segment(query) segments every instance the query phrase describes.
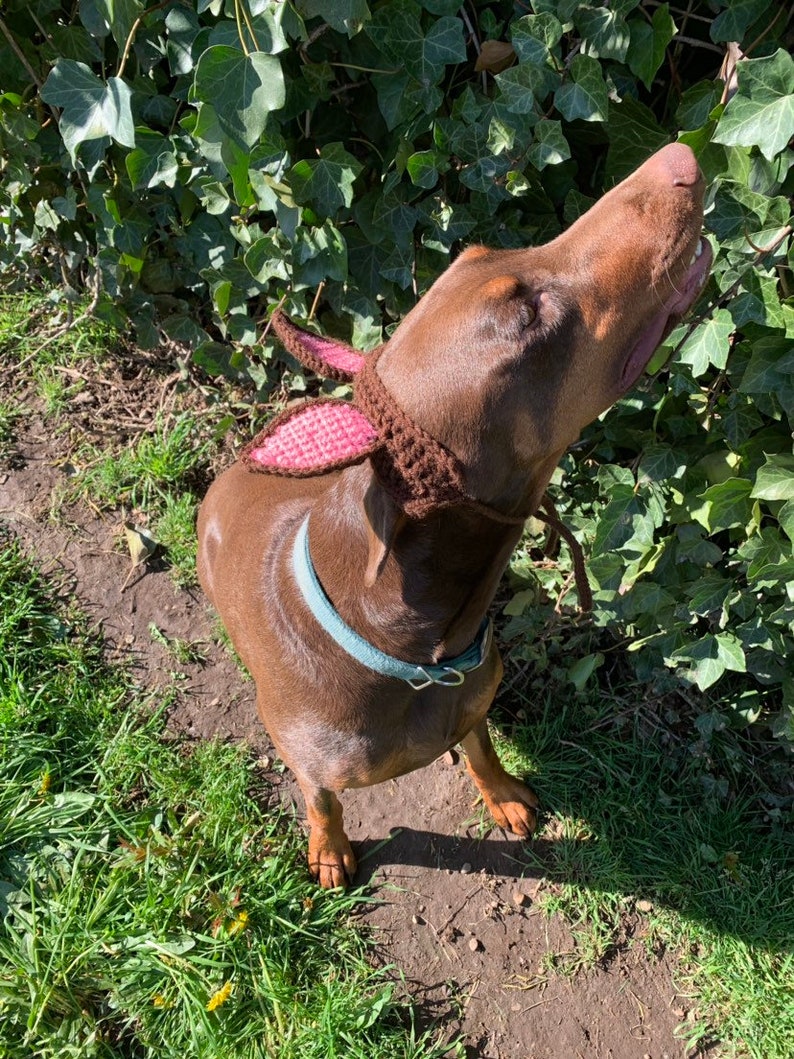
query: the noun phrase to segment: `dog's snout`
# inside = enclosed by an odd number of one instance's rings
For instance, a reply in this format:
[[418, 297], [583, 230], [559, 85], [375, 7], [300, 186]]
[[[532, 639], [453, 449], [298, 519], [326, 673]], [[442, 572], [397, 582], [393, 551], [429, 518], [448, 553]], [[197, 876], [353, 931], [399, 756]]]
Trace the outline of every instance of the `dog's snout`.
[[668, 145], [656, 153], [646, 164], [652, 175], [664, 180], [671, 180], [673, 186], [683, 186], [690, 187], [696, 185], [703, 179], [696, 157], [689, 146], [679, 142], [675, 142]]

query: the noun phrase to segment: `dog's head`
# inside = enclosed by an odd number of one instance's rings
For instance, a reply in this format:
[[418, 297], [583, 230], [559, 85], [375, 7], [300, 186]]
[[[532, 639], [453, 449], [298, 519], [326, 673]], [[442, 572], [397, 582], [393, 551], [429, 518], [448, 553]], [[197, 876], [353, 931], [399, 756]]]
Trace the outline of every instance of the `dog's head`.
[[466, 249], [399, 326], [379, 362], [380, 377], [410, 415], [455, 452], [466, 466], [470, 490], [492, 504], [521, 504], [523, 483], [542, 479], [541, 491], [565, 449], [577, 438], [581, 430], [635, 383], [659, 344], [696, 300], [708, 274], [712, 251], [701, 235], [704, 183], [693, 152], [683, 144], [667, 145], [611, 191], [552, 243], [534, 249], [501, 251], [477, 247]]
[[[534, 249], [502, 251], [473, 246], [460, 255], [402, 322], [369, 371], [368, 391], [381, 387], [398, 413], [452, 456], [453, 486], [507, 514], [534, 509], [560, 456], [586, 425], [636, 382], [657, 346], [694, 302], [708, 274], [712, 252], [701, 234], [704, 183], [692, 151], [682, 144], [671, 144], [659, 151], [551, 243]], [[374, 422], [369, 407], [341, 411], [336, 404], [333, 416], [306, 409], [273, 426], [247, 449], [250, 464], [279, 473], [316, 473], [362, 460], [394, 443], [390, 422]], [[275, 320], [279, 335], [292, 353], [315, 370], [335, 378], [367, 377], [366, 359], [345, 345], [305, 332], [279, 315]], [[286, 461], [284, 442], [296, 436], [311, 449], [301, 467], [279, 471], [274, 460]], [[308, 444], [304, 428], [310, 420], [321, 449]], [[333, 418], [334, 434], [322, 435]]]

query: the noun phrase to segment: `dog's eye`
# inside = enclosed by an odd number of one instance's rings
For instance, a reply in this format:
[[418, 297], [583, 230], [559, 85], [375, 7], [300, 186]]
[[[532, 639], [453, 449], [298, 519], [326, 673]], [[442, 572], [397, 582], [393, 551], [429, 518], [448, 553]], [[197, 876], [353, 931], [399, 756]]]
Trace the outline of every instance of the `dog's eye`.
[[535, 304], [525, 302], [521, 304], [520, 315], [520, 324], [522, 331], [528, 328], [534, 323], [537, 318], [537, 309]]

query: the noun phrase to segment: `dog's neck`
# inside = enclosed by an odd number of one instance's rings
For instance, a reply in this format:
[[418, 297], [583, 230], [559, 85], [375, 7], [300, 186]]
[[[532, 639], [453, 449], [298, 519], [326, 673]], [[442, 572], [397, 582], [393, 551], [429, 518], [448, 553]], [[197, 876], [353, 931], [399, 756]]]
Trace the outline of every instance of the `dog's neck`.
[[343, 620], [375, 646], [407, 661], [434, 662], [465, 650], [474, 640], [512, 552], [521, 535], [521, 524], [501, 522], [465, 505], [447, 508], [425, 519], [406, 519], [379, 483], [368, 464], [346, 470], [312, 512], [309, 530], [311, 558], [323, 587]]

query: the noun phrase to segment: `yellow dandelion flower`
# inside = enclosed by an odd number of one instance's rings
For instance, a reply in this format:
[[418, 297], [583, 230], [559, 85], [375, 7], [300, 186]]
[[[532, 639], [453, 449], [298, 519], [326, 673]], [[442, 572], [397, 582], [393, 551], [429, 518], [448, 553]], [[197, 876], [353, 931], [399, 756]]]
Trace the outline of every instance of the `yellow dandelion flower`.
[[245, 929], [249, 920], [248, 913], [244, 910], [240, 910], [235, 918], [230, 925], [228, 929], [229, 936], [233, 936]]
[[233, 989], [233, 985], [231, 981], [227, 981], [222, 987], [211, 996], [206, 1005], [206, 1010], [212, 1011], [224, 1004], [230, 997]]
[[42, 775], [38, 792], [40, 796], [47, 794], [51, 787], [52, 779], [51, 774], [49, 769], [46, 769]]
[[166, 1007], [167, 1003], [166, 998], [160, 994], [156, 994], [153, 998], [152, 1002], [153, 1006], [161, 1008]]

